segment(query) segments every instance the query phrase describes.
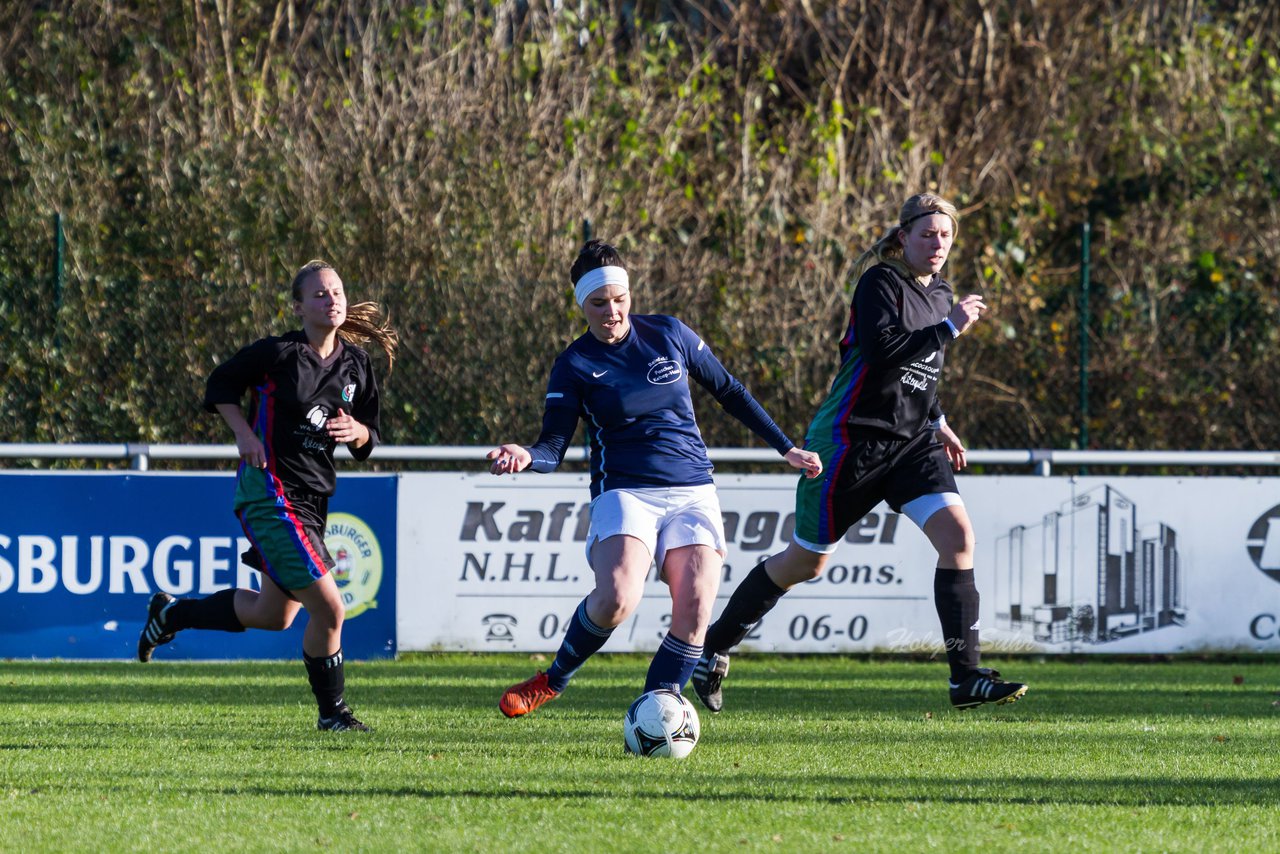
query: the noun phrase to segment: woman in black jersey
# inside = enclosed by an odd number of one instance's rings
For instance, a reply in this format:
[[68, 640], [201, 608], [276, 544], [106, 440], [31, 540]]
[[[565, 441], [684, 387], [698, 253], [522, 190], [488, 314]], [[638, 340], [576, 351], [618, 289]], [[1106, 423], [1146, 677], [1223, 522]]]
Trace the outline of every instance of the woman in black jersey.
[[950, 700], [958, 708], [1015, 701], [1027, 691], [1026, 685], [1003, 681], [996, 671], [979, 667], [979, 597], [973, 578], [975, 535], [951, 470], [965, 467], [965, 446], [947, 424], [936, 394], [947, 346], [978, 320], [986, 307], [979, 295], [968, 295], [953, 305], [953, 290], [940, 272], [947, 259], [957, 227], [956, 207], [934, 194], [918, 194], [904, 202], [897, 225], [858, 259], [854, 269], [862, 272], [855, 287], [847, 330], [841, 342], [841, 366], [806, 435], [805, 448], [821, 455], [824, 476], [797, 486], [795, 533], [785, 552], [762, 560], [741, 583], [706, 636], [704, 650], [691, 678], [697, 694], [712, 712], [722, 709], [722, 681], [728, 670], [728, 650], [738, 644], [792, 586], [816, 578], [848, 529], [883, 500], [918, 524], [939, 554], [933, 589], [951, 673]]
[[[299, 269], [292, 282], [293, 311], [303, 324], [300, 330], [254, 342], [217, 367], [208, 378], [204, 407], [221, 415], [234, 434], [241, 459], [237, 479], [235, 511], [252, 546], [242, 559], [264, 575], [260, 590], [228, 589], [200, 599], [177, 599], [162, 591], [153, 595], [138, 646], [138, 660], [147, 663], [156, 647], [172, 640], [177, 631], [193, 628], [240, 632], [249, 627], [277, 631], [287, 629], [303, 606], [310, 616], [303, 637], [303, 658], [319, 708], [318, 729], [334, 731], [370, 729], [356, 718], [345, 701], [341, 631], [345, 609], [330, 570], [335, 564], [323, 541], [328, 501], [335, 487], [334, 449], [345, 443], [357, 460], [366, 460], [379, 440], [379, 393], [368, 354], [352, 342], [375, 341], [393, 361], [398, 335], [383, 319], [376, 302], [348, 306], [342, 280], [331, 265], [315, 260]], [[240, 406], [245, 390], [252, 392], [248, 419]]]

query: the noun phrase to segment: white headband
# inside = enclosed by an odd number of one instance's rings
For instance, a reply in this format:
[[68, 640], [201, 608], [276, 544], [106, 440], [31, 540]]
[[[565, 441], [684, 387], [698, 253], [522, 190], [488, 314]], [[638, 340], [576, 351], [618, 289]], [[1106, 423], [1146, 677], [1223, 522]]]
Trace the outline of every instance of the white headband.
[[606, 266], [587, 271], [575, 284], [575, 300], [581, 306], [592, 292], [601, 287], [608, 285], [617, 285], [629, 291], [629, 278], [625, 269], [618, 266]]

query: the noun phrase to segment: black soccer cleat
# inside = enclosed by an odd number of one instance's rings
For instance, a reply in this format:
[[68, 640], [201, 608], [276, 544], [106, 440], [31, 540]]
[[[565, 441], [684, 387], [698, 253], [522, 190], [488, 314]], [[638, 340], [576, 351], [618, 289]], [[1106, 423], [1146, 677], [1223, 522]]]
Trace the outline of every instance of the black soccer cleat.
[[334, 732], [349, 731], [372, 732], [371, 728], [356, 718], [350, 707], [344, 703], [332, 717], [318, 717], [317, 729], [321, 731], [330, 731]]
[[700, 657], [692, 673], [691, 682], [697, 695], [705, 707], [713, 713], [719, 713], [723, 707], [722, 683], [729, 670], [729, 655], [713, 653]]
[[150, 600], [148, 607], [148, 618], [139, 637], [137, 656], [139, 661], [145, 663], [150, 661], [154, 650], [157, 646], [165, 644], [174, 639], [175, 632], [165, 630], [164, 610], [175, 601], [174, 597], [164, 592], [156, 592]]
[[973, 671], [960, 683], [949, 683], [951, 704], [958, 709], [969, 709], [988, 703], [999, 705], [1014, 702], [1023, 696], [1029, 690], [1026, 684], [1003, 681], [998, 671], [988, 668], [980, 668]]

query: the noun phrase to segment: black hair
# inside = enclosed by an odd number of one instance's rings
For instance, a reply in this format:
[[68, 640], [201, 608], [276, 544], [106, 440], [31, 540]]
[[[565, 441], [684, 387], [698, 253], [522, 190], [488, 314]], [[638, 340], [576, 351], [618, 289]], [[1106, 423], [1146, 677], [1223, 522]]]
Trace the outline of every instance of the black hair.
[[603, 241], [596, 239], [591, 239], [584, 244], [570, 270], [570, 282], [575, 285], [581, 277], [592, 270], [607, 266], [623, 266], [621, 258], [615, 247]]

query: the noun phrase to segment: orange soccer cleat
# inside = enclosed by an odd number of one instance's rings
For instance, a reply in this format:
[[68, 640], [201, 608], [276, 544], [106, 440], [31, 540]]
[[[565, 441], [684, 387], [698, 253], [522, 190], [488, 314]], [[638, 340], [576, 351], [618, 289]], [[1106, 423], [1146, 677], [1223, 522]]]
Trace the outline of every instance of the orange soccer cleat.
[[499, 707], [503, 714], [509, 718], [526, 715], [558, 696], [560, 692], [554, 691], [549, 687], [546, 672], [539, 671], [535, 676], [507, 689], [499, 700]]

